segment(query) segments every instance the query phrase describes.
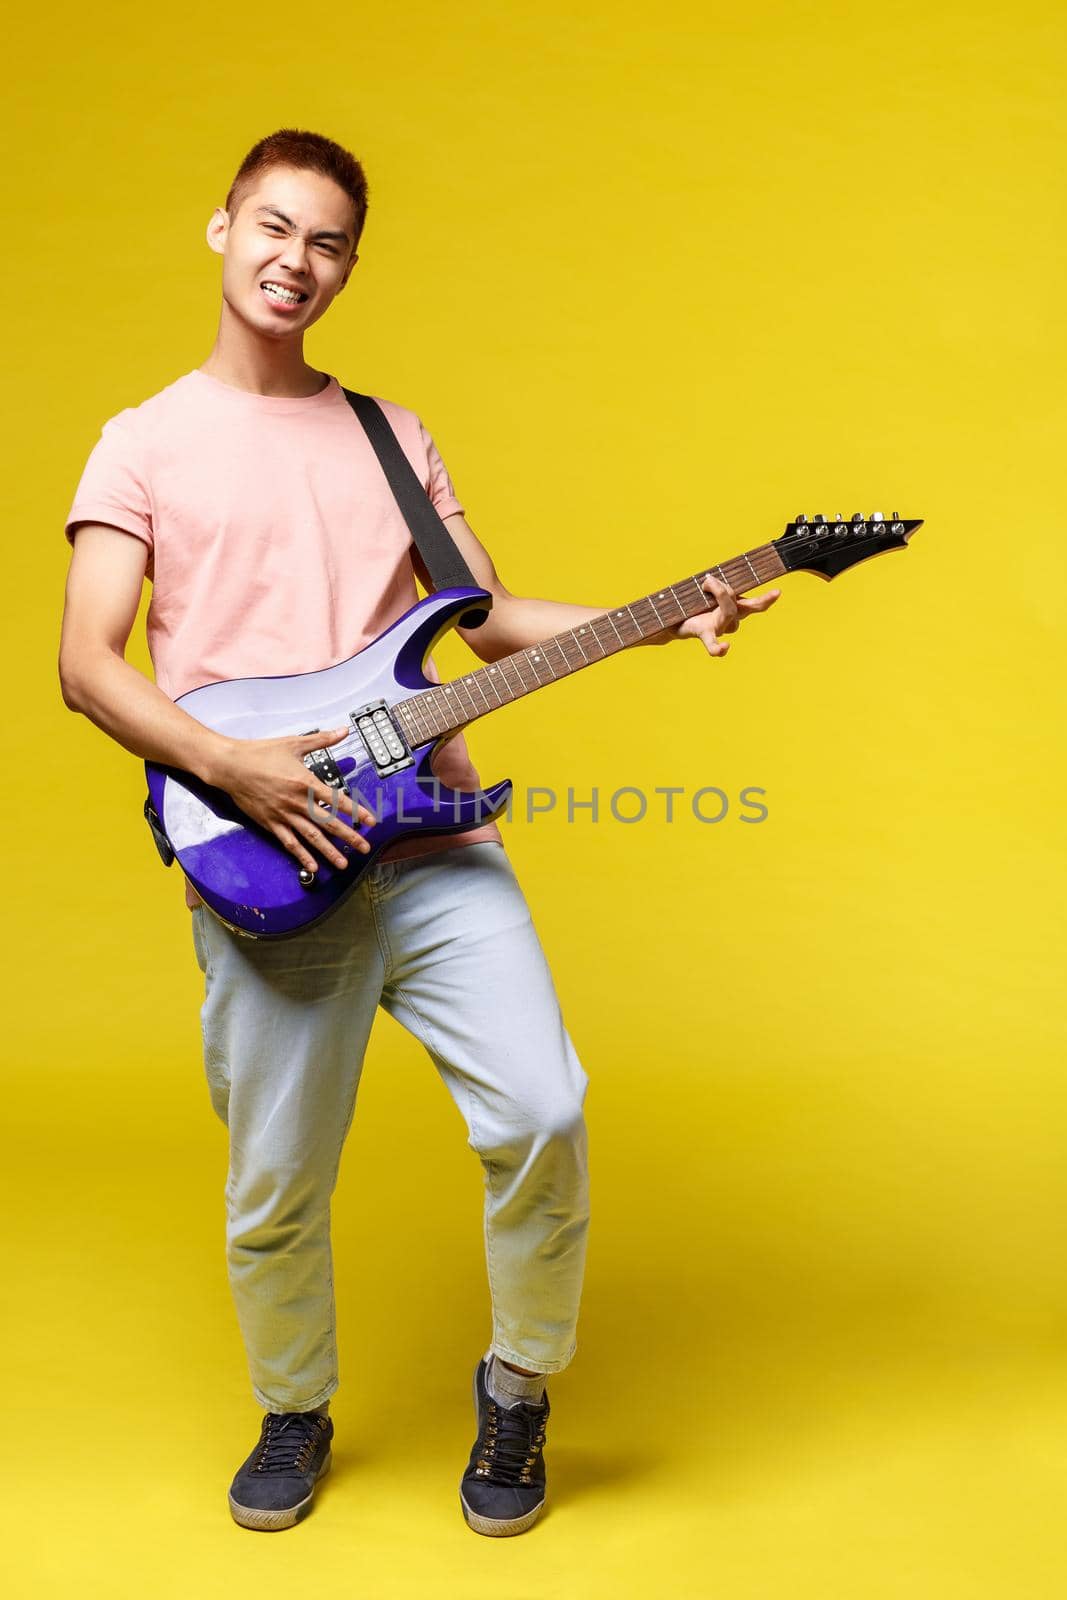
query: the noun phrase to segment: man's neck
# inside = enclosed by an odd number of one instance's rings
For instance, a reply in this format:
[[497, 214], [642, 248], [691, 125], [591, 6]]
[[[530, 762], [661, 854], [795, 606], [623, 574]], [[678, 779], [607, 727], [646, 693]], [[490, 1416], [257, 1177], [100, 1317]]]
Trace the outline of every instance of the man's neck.
[[234, 388], [265, 397], [280, 398], [307, 398], [321, 392], [329, 382], [329, 375], [310, 367], [304, 360], [302, 342], [291, 345], [248, 337], [249, 330], [227, 329], [224, 319], [211, 352], [199, 370]]

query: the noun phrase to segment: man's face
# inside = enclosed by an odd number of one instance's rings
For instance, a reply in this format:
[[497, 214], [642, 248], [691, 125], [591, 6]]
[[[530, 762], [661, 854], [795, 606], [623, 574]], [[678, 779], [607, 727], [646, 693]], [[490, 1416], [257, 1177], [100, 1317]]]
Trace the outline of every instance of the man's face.
[[322, 316], [345, 284], [355, 263], [353, 202], [333, 180], [312, 171], [279, 166], [261, 175], [240, 203], [232, 220], [220, 207], [208, 224], [208, 244], [224, 257], [222, 295], [232, 310], [260, 332], [280, 337], [303, 332]]

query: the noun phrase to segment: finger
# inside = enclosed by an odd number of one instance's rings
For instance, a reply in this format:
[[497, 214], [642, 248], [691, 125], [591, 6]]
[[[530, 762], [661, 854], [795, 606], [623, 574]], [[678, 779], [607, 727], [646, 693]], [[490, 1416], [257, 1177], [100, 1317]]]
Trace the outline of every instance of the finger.
[[347, 797], [348, 801], [349, 813], [353, 818], [355, 824], [373, 826], [377, 824], [378, 819], [374, 812], [364, 803], [357, 804], [349, 793]]
[[322, 748], [336, 742], [351, 732], [350, 725], [346, 724], [331, 730], [312, 730], [297, 737], [295, 742], [298, 752], [302, 754], [317, 748]]
[[703, 581], [702, 588], [716, 597], [718, 610], [721, 616], [722, 624], [717, 631], [722, 632], [730, 632], [736, 629], [738, 619], [737, 606], [737, 598], [732, 588], [708, 573]]
[[746, 613], [765, 611], [780, 598], [781, 590], [775, 590], [752, 600], [741, 600], [740, 605]]
[[309, 794], [322, 805], [328, 806], [332, 813], [343, 812], [361, 823], [373, 825], [377, 820], [372, 811], [363, 804], [357, 807], [350, 792], [345, 787], [337, 788], [313, 778], [308, 787]]
[[352, 800], [346, 789], [335, 787], [313, 777], [308, 786], [309, 794], [319, 803], [329, 807], [331, 811], [345, 811], [348, 815], [352, 815]]
[[283, 824], [277, 824], [274, 830], [276, 836], [286, 849], [304, 868], [313, 872], [317, 871], [319, 862], [301, 844], [294, 833]]
[[368, 853], [370, 849], [370, 844], [361, 834], [337, 820], [331, 821], [323, 819], [321, 824], [327, 831], [344, 840], [362, 853]]
[[352, 818], [354, 825], [375, 826], [379, 819], [372, 810], [363, 802], [357, 803], [351, 794], [346, 792], [345, 803], [346, 815]]
[[702, 581], [702, 588], [707, 592], [713, 595], [721, 603], [728, 603], [736, 601], [736, 595], [731, 586], [716, 578], [712, 573], [708, 573]]
[[[357, 832], [329, 810], [318, 809], [312, 814], [310, 810], [306, 813], [313, 824], [333, 835], [340, 838], [366, 854], [370, 848], [368, 842]], [[323, 808], [327, 802], [319, 802]]]
[[347, 868], [348, 858], [334, 846], [323, 832], [311, 822], [302, 820], [294, 825], [304, 839], [314, 846], [331, 864], [338, 868]]

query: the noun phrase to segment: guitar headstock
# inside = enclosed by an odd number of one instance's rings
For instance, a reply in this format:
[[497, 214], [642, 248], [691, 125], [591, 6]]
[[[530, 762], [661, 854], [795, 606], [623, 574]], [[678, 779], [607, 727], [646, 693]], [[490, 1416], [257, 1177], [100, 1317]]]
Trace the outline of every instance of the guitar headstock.
[[888, 518], [878, 511], [867, 517], [858, 512], [848, 521], [839, 516], [831, 520], [819, 514], [809, 520], [801, 515], [787, 525], [784, 534], [772, 542], [787, 570], [807, 570], [827, 579], [868, 558], [888, 550], [905, 547], [909, 538], [922, 524], [922, 519], [900, 519], [895, 512]]

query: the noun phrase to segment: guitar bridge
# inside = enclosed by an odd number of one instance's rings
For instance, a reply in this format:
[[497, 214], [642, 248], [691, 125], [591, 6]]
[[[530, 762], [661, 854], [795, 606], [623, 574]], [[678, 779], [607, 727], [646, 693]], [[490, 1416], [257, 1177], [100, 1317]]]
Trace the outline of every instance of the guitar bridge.
[[384, 698], [369, 703], [349, 713], [353, 728], [359, 733], [379, 775], [384, 776], [413, 765], [414, 760], [407, 743]]

